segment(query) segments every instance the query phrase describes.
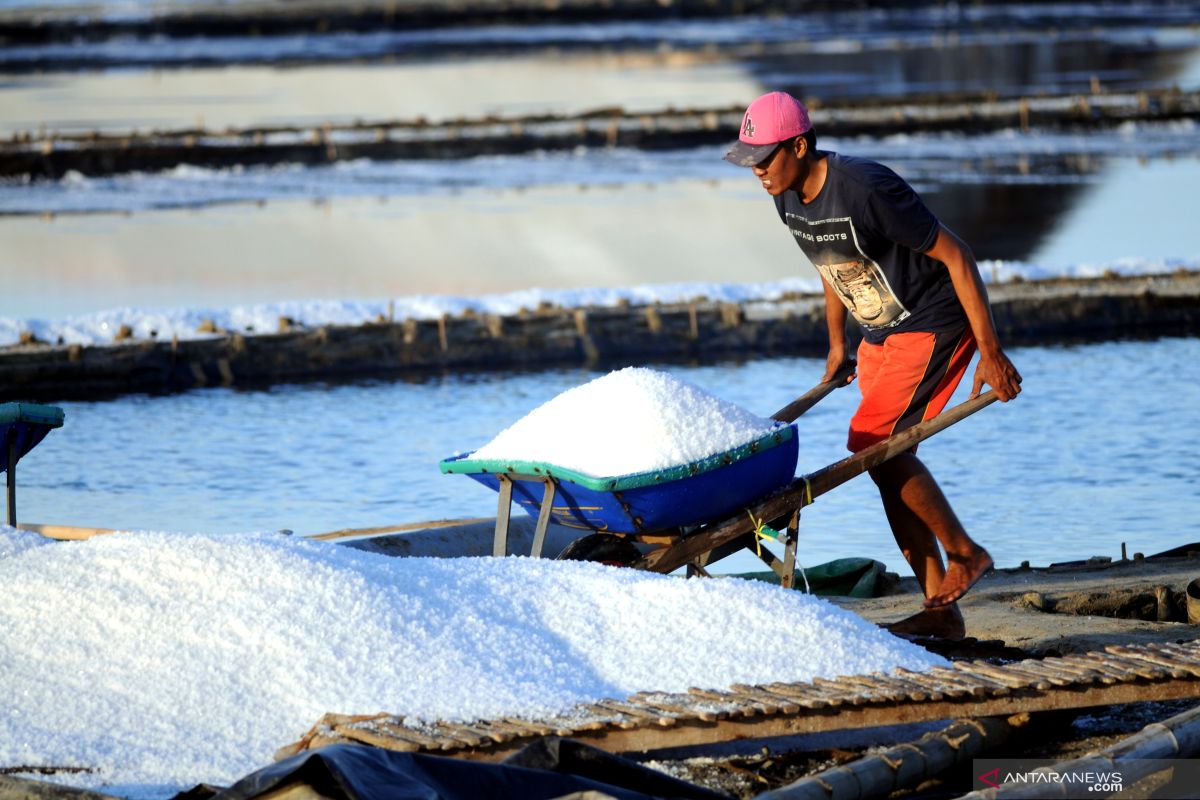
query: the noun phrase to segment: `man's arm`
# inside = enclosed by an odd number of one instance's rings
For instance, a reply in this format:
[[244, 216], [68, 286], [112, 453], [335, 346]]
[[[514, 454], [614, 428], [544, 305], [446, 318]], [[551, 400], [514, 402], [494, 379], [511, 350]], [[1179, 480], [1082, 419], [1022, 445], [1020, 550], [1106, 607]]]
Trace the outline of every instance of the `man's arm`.
[[[825, 297], [825, 306], [829, 343], [829, 353], [827, 359], [826, 370], [821, 382], [827, 382], [833, 379], [834, 375], [847, 359], [845, 329], [847, 314], [847, 309], [828, 281], [822, 275], [822, 281]], [[853, 378], [852, 374], [845, 382], [849, 383]]]
[[941, 262], [947, 267], [957, 296], [965, 311], [980, 352], [980, 361], [975, 374], [971, 398], [979, 395], [985, 383], [994, 389], [999, 400], [1006, 402], [1019, 394], [1022, 378], [1001, 348], [988, 302], [986, 289], [971, 250], [952, 232], [941, 224], [935, 243], [925, 254]]

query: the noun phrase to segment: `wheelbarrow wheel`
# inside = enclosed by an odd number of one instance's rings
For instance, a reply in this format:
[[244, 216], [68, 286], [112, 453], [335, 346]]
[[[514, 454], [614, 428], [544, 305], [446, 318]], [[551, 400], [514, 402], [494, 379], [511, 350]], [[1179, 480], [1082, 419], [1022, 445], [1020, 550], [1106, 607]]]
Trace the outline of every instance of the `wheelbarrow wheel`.
[[559, 553], [556, 560], [571, 560], [597, 562], [613, 566], [631, 566], [641, 558], [641, 553], [632, 542], [622, 537], [611, 534], [592, 534], [573, 541]]

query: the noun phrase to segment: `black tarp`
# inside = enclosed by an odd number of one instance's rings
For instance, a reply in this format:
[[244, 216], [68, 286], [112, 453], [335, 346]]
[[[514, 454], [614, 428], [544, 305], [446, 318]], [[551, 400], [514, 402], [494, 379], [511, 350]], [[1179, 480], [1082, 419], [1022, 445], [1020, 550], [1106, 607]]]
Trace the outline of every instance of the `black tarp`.
[[619, 800], [648, 800], [652, 798], [680, 798], [704, 800], [727, 797], [660, 774], [633, 762], [574, 741], [551, 738], [534, 743], [502, 763], [490, 763], [355, 745], [335, 745], [302, 753], [251, 774], [214, 796], [214, 800], [251, 800], [288, 787], [303, 785], [332, 800], [478, 800], [515, 798], [519, 800], [549, 800], [588, 790]]

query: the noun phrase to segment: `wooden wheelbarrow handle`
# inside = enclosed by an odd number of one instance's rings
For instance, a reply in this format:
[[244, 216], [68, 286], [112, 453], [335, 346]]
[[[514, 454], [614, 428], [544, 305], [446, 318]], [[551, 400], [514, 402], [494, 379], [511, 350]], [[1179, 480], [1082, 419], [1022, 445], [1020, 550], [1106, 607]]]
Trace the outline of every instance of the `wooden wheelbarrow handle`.
[[[993, 391], [989, 391], [831, 465], [794, 480], [791, 484], [762, 499], [751, 511], [756, 517], [769, 522], [789, 516], [810, 503], [817, 497], [901, 453], [995, 401], [997, 397]], [[754, 528], [746, 511], [740, 511], [726, 519], [698, 531], [675, 544], [646, 554], [634, 567], [668, 574], [697, 557], [746, 534]]]
[[835, 374], [831, 380], [819, 384], [772, 415], [771, 419], [789, 423], [794, 421], [834, 390], [848, 384], [848, 378], [854, 374], [856, 369], [856, 363], [854, 359], [847, 359]]

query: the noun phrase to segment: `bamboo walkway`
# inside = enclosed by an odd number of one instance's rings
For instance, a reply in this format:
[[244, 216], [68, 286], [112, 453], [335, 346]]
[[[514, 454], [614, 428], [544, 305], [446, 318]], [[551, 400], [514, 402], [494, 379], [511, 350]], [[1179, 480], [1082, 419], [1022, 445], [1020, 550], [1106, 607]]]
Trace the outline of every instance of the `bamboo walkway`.
[[1084, 708], [1154, 700], [1200, 698], [1200, 640], [1182, 644], [1111, 646], [1100, 652], [999, 665], [980, 660], [959, 662], [920, 673], [900, 669], [888, 675], [851, 676], [807, 682], [733, 686], [724, 690], [689, 689], [687, 693], [643, 692], [623, 700], [605, 700], [572, 708], [559, 716], [535, 720], [512, 718], [458, 722], [417, 723], [401, 714], [354, 716], [326, 714], [303, 738], [277, 752], [277, 759], [336, 743], [359, 743], [402, 751], [420, 751], [484, 760], [500, 760], [540, 737], [550, 735], [570, 737], [611, 752], [629, 752], [758, 738], [961, 718], [977, 718], [1057, 709]]

